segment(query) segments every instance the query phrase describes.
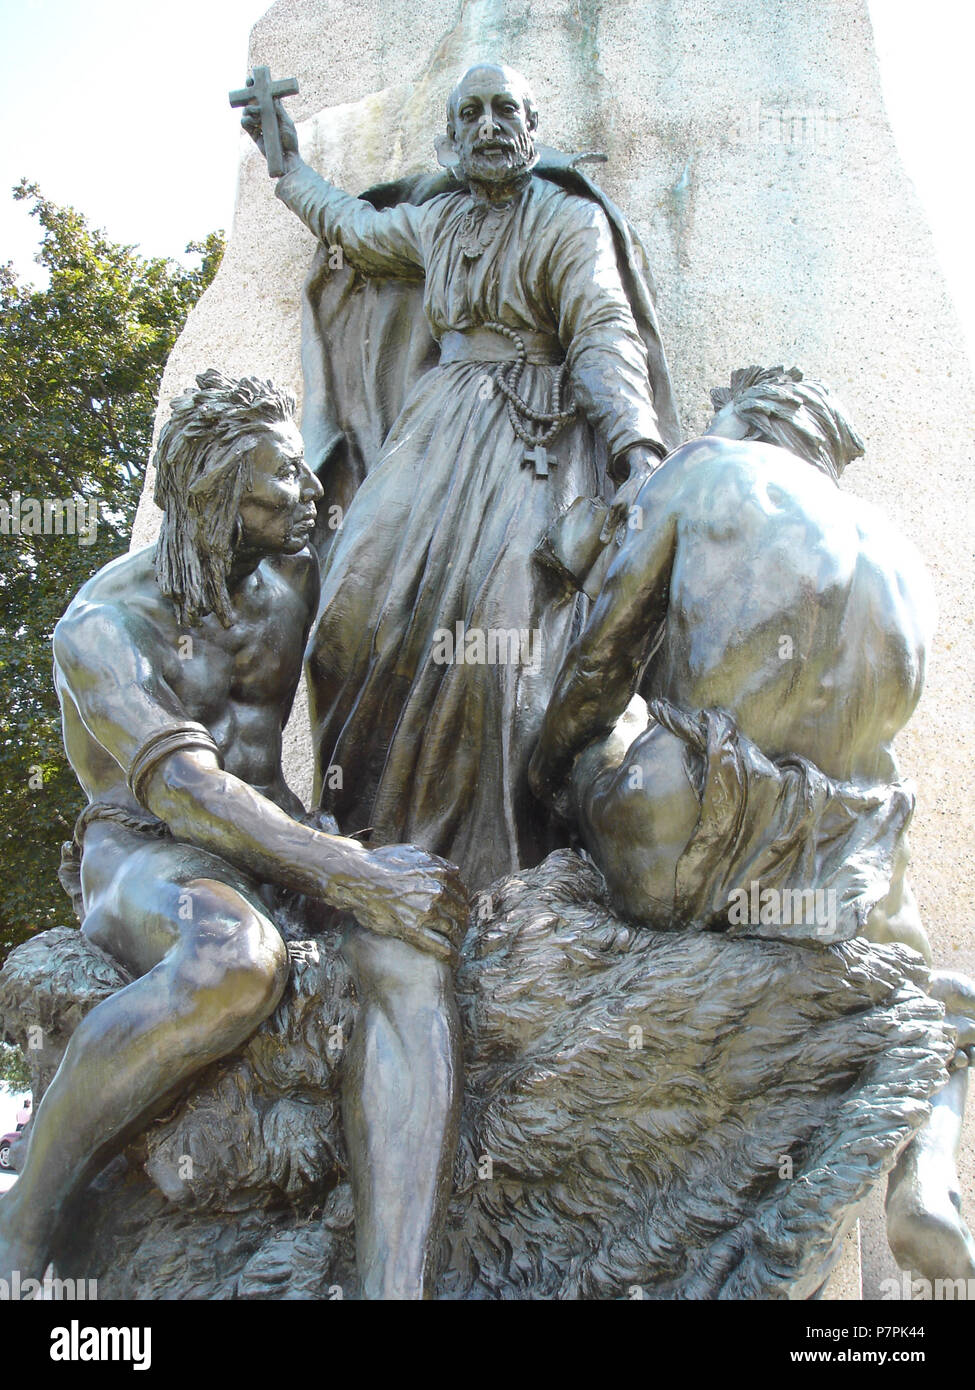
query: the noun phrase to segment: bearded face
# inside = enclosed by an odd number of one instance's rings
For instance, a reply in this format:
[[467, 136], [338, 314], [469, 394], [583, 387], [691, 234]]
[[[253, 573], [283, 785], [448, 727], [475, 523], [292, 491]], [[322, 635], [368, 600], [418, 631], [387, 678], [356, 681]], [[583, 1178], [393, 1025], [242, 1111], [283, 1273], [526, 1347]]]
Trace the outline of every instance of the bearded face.
[[452, 93], [449, 112], [449, 128], [458, 170], [471, 181], [493, 184], [508, 183], [535, 163], [533, 134], [537, 125], [537, 116], [525, 82], [510, 69], [492, 66], [472, 69]]

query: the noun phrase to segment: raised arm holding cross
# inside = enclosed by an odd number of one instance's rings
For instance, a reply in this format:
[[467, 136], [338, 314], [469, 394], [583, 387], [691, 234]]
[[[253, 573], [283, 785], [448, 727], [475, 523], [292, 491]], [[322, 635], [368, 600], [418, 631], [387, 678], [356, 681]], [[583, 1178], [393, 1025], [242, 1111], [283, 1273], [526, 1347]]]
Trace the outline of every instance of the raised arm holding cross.
[[260, 128], [269, 176], [278, 179], [285, 171], [285, 158], [275, 110], [275, 99], [298, 94], [299, 88], [296, 78], [272, 80], [269, 66], [256, 66], [243, 88], [230, 92], [229, 98], [232, 108], [245, 107], [244, 122], [246, 128], [249, 118]]

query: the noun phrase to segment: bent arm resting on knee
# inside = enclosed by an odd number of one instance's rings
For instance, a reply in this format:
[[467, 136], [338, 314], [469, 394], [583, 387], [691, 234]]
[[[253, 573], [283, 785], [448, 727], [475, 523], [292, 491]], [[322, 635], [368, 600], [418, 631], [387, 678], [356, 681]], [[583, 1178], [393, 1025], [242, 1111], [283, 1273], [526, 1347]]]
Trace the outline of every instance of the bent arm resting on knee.
[[152, 771], [145, 788], [145, 805], [169, 826], [175, 837], [211, 851], [264, 880], [314, 896], [351, 913], [367, 928], [408, 941], [445, 961], [452, 962], [467, 920], [467, 900], [455, 871], [445, 861], [410, 846], [392, 846], [370, 851], [353, 839], [323, 833], [296, 821], [242, 780], [221, 770], [214, 754], [197, 748], [173, 752]]
[[176, 838], [216, 854], [266, 882], [303, 892], [354, 914], [364, 927], [408, 941], [448, 962], [456, 959], [456, 941], [466, 928], [468, 901], [454, 866], [407, 845], [370, 851], [356, 841], [323, 833], [298, 822], [243, 780], [221, 769], [216, 746], [205, 728], [193, 720], [151, 654], [159, 641], [135, 614], [112, 604], [90, 604], [57, 626], [54, 646], [58, 678], [92, 736], [127, 776], [134, 798], [165, 822]]

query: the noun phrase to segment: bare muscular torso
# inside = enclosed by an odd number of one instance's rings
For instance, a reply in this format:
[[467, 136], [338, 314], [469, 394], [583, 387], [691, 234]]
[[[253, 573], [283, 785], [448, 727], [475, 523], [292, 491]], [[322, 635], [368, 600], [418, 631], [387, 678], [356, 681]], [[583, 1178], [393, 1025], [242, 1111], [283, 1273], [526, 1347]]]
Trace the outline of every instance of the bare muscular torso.
[[[642, 738], [646, 717], [623, 719], [649, 643], [659, 632], [659, 642], [643, 676], [641, 692], [687, 709], [724, 709], [769, 758], [800, 753], [837, 781], [897, 778], [891, 743], [918, 701], [934, 618], [930, 584], [917, 552], [872, 509], [811, 465], [774, 446], [707, 435], [675, 452], [644, 486], [637, 499], [644, 525], [630, 531], [594, 605], [588, 624], [560, 674], [536, 759], [536, 785], [556, 787], [578, 753], [573, 787], [594, 856], [604, 866], [628, 915], [645, 921], [654, 901], [666, 921], [673, 901], [675, 866], [696, 822], [698, 803], [684, 772], [684, 751], [680, 741], [655, 724]], [[874, 927], [880, 939], [900, 939], [927, 950], [905, 878], [907, 847], [901, 845], [892, 892]], [[640, 777], [629, 777], [633, 760], [640, 762]]]
[[663, 640], [648, 672], [643, 693], [668, 699], [685, 708], [723, 708], [733, 713], [740, 728], [770, 756], [801, 753], [835, 779], [889, 777], [893, 770], [889, 743], [912, 714], [921, 690], [934, 612], [929, 583], [919, 556], [870, 505], [841, 490], [820, 471], [772, 446], [705, 437], [673, 456], [681, 476], [670, 500], [675, 520], [669, 594]]
[[[97, 648], [100, 669], [117, 649], [119, 669], [124, 672], [131, 663], [150, 664], [175, 718], [195, 721], [206, 726], [220, 749], [224, 768], [293, 813], [296, 801], [285, 785], [281, 765], [281, 738], [299, 680], [304, 645], [317, 601], [317, 570], [310, 552], [264, 559], [235, 594], [237, 621], [226, 630], [212, 614], [192, 629], [181, 629], [171, 603], [156, 587], [152, 547], [109, 563], [80, 590], [61, 621], [61, 632], [84, 631], [84, 643]], [[85, 678], [83, 664], [76, 661], [70, 678], [56, 661], [55, 678], [62, 706], [66, 751], [80, 782], [91, 799], [136, 808], [122, 769], [80, 717], [71, 684]]]

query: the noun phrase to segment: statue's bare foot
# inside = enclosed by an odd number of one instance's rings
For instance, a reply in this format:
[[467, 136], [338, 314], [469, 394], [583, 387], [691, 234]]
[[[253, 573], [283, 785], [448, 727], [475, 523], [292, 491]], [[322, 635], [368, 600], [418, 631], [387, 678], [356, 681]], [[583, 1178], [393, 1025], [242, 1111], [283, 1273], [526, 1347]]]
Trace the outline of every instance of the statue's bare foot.
[[889, 1243], [899, 1265], [933, 1281], [937, 1279], [975, 1279], [975, 1242], [960, 1212], [960, 1198], [957, 1190], [945, 1183], [934, 1192], [928, 1184], [918, 1187], [906, 1183], [887, 1200], [887, 1233]]
[[961, 1195], [956, 1162], [957, 1149], [968, 1085], [968, 1065], [955, 1069], [946, 1087], [934, 1097], [931, 1116], [898, 1160], [889, 1180], [886, 1207], [888, 1241], [899, 1266], [928, 1279], [975, 1280], [975, 1242], [961, 1214]]

